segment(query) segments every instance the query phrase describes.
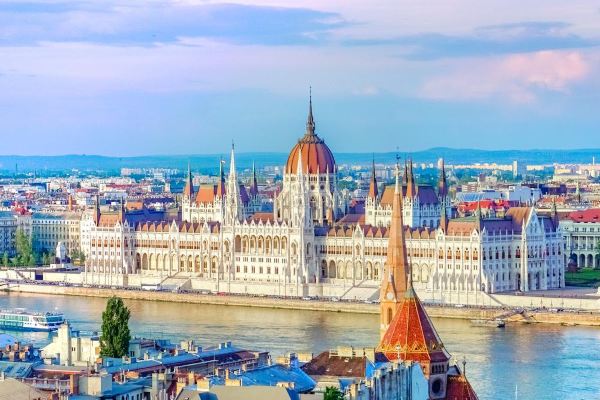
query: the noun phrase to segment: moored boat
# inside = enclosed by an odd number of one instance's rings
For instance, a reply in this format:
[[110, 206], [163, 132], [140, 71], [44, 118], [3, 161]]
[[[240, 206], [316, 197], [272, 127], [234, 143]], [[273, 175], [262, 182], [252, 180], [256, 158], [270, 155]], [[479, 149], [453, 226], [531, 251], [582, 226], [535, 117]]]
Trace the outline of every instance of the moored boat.
[[495, 318], [493, 319], [472, 319], [471, 322], [473, 325], [480, 326], [486, 326], [491, 327], [504, 328], [506, 324], [504, 320], [499, 318]]
[[43, 313], [33, 312], [29, 312], [24, 309], [12, 309], [8, 310], [0, 310], [0, 329], [26, 331], [46, 331], [48, 332], [57, 330], [64, 322], [64, 315], [61, 313], [53, 313], [49, 312]]

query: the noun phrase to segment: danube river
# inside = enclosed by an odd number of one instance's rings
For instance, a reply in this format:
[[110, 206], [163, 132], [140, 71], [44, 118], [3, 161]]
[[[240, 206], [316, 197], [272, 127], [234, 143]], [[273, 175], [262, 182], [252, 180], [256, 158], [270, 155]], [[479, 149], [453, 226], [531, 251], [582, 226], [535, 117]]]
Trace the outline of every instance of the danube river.
[[[467, 359], [467, 373], [481, 400], [542, 399], [585, 399], [600, 398], [600, 329], [588, 327], [568, 327], [549, 325], [512, 325], [502, 329], [471, 326], [469, 322], [460, 320], [435, 319], [434, 323], [448, 350], [459, 360]], [[341, 345], [360, 347], [376, 346], [378, 339], [378, 315], [371, 315], [220, 306], [126, 300], [132, 315], [130, 327], [134, 335], [165, 338], [175, 341], [190, 338], [205, 346], [229, 340], [237, 345], [259, 350], [268, 350], [277, 355], [292, 351], [317, 353]], [[88, 331], [98, 330], [106, 299], [94, 298], [13, 293], [0, 295], [0, 308], [24, 307], [30, 310], [61, 310], [77, 330]], [[41, 345], [49, 340], [48, 335], [39, 333], [16, 334]]]

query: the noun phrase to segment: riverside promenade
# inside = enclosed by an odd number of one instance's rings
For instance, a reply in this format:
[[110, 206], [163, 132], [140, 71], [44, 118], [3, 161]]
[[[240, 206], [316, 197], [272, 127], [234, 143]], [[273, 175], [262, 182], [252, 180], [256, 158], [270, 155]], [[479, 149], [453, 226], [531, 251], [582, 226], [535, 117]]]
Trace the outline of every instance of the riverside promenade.
[[[98, 297], [107, 298], [115, 295], [125, 299], [181, 303], [263, 308], [365, 314], [379, 314], [379, 305], [359, 302], [315, 300], [306, 300], [294, 298], [256, 297], [249, 296], [189, 293], [177, 293], [162, 291], [134, 290], [88, 287], [65, 286], [18, 283], [4, 288], [3, 290], [10, 293], [34, 293], [64, 296]], [[488, 319], [503, 317], [508, 323], [539, 323], [573, 325], [600, 326], [600, 312], [588, 311], [563, 311], [540, 308], [527, 309], [522, 312], [516, 312], [517, 308], [503, 307], [467, 307], [432, 305], [426, 305], [427, 310], [430, 316], [436, 318], [464, 319], [468, 320], [479, 319]]]

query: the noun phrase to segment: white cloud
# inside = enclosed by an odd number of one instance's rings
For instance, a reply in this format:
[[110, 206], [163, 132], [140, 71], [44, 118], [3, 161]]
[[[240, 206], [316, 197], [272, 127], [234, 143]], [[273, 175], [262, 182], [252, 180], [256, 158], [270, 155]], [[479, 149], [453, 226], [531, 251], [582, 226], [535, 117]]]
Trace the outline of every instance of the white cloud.
[[579, 82], [587, 77], [591, 69], [590, 63], [580, 51], [542, 51], [534, 53], [510, 55], [498, 58], [461, 60], [452, 63], [444, 74], [432, 77], [425, 82], [420, 92], [421, 96], [428, 99], [447, 100], [478, 100], [492, 98], [503, 98], [516, 103], [527, 103], [536, 100], [538, 91], [543, 90], [565, 93], [569, 91], [570, 86]]

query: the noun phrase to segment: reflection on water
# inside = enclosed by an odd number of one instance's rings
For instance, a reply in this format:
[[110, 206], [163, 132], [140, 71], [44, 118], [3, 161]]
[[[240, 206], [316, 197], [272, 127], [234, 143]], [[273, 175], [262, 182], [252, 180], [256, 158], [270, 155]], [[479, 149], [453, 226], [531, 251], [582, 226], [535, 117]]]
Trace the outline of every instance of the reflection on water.
[[[504, 329], [474, 327], [466, 320], [435, 319], [434, 323], [448, 350], [460, 361], [466, 356], [467, 374], [481, 399], [514, 399], [517, 392], [519, 399], [534, 399], [538, 400], [600, 398], [600, 329], [583, 327], [567, 327], [547, 325], [526, 325], [508, 326]], [[202, 346], [230, 340], [237, 344], [259, 350], [268, 350], [275, 354], [282, 354], [289, 351], [307, 351], [315, 353], [341, 345], [360, 347], [375, 346], [378, 340], [378, 316], [370, 315], [184, 304], [126, 300], [132, 314], [131, 329], [135, 335], [167, 338], [175, 341], [194, 337]], [[30, 310], [46, 311], [57, 310], [62, 311], [75, 328], [85, 331], [99, 331], [101, 315], [107, 299], [24, 294], [0, 295], [0, 308], [24, 307]], [[47, 333], [20, 333], [13, 333], [39, 344], [49, 342]]]

